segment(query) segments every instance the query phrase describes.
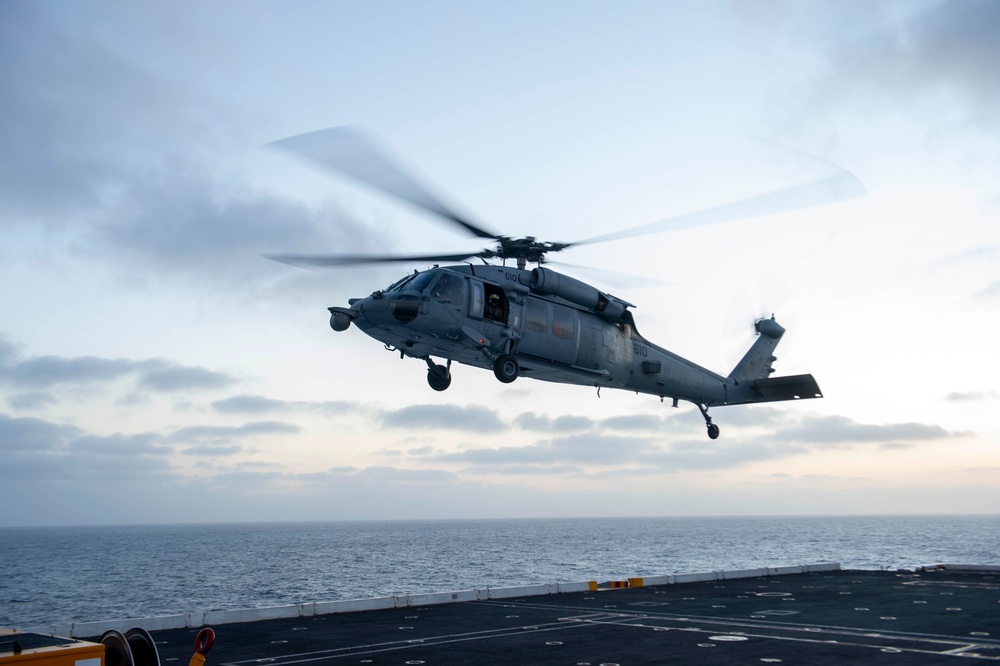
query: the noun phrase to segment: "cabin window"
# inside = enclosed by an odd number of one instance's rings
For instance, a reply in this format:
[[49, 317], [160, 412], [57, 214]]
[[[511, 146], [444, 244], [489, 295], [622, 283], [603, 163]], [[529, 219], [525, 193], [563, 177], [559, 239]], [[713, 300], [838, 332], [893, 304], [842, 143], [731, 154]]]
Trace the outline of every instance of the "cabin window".
[[525, 325], [528, 329], [546, 333], [548, 326], [548, 308], [546, 302], [532, 298], [527, 298], [525, 302], [524, 314], [525, 318]]
[[572, 339], [575, 334], [575, 314], [573, 310], [557, 305], [553, 305], [553, 314], [552, 333], [558, 337], [568, 339]]
[[477, 280], [470, 280], [471, 289], [470, 294], [470, 315], [479, 317], [483, 317], [484, 299], [484, 293], [483, 284]]

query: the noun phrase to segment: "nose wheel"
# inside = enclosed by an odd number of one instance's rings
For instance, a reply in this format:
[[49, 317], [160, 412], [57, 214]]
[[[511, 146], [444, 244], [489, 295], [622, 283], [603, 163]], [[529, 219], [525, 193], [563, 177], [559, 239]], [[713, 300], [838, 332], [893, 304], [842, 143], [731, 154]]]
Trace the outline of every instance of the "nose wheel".
[[714, 440], [718, 438], [720, 433], [719, 427], [712, 422], [712, 418], [709, 416], [707, 407], [696, 403], [704, 418], [706, 423], [708, 435], [710, 439]]

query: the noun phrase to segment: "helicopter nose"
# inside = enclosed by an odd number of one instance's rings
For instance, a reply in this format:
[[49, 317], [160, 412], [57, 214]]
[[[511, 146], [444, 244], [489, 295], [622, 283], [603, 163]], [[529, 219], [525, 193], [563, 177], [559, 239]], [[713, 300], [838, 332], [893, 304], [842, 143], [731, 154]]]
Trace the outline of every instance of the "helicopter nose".
[[359, 319], [370, 325], [379, 326], [392, 323], [392, 319], [390, 314], [387, 300], [383, 298], [366, 297], [358, 300], [356, 303], [352, 303], [352, 308], [358, 311], [359, 315]]
[[358, 313], [358, 318], [355, 322], [360, 325], [381, 326], [403, 324], [409, 324], [419, 315], [420, 297], [415, 294], [380, 294], [377, 298], [373, 296], [355, 300], [350, 307]]
[[362, 326], [391, 326], [395, 324], [404, 324], [413, 320], [416, 316], [419, 303], [410, 304], [407, 300], [399, 304], [397, 295], [387, 296], [380, 295], [378, 298], [370, 297], [358, 299], [352, 304], [350, 308], [358, 313], [356, 323]]

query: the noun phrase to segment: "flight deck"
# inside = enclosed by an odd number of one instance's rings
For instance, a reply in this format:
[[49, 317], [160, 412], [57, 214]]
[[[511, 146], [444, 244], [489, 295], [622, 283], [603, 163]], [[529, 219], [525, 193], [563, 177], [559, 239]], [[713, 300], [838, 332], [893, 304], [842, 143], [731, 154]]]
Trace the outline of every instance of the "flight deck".
[[[800, 573], [746, 576], [744, 571], [674, 577], [665, 584], [648, 585], [642, 578], [588, 585], [588, 590], [494, 598], [309, 615], [213, 625], [218, 639], [207, 658], [208, 666], [277, 666], [339, 664], [397, 664], [439, 666], [465, 664], [564, 664], [580, 666], [681, 663], [716, 664], [953, 664], [960, 660], [1000, 661], [1000, 568], [941, 565], [910, 571], [811, 570]], [[201, 627], [152, 630], [162, 666], [183, 665], [191, 657], [193, 640]]]

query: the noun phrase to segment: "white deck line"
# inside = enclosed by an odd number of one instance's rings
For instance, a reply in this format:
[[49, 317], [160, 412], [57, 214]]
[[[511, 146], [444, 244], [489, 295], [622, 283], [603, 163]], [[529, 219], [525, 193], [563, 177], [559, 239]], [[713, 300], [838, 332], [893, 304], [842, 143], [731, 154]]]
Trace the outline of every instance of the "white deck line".
[[[67, 637], [93, 637], [111, 629], [124, 632], [133, 627], [141, 627], [148, 631], [188, 628], [284, 618], [307, 617], [318, 615], [484, 600], [547, 595], [590, 590], [590, 580], [576, 583], [552, 583], [507, 587], [485, 588], [448, 592], [412, 594], [370, 599], [340, 600], [238, 610], [200, 611], [167, 616], [47, 625], [26, 630], [36, 633]], [[761, 568], [755, 569], [642, 577], [644, 587], [685, 583], [818, 572], [840, 571], [840, 563], [822, 563], [818, 564]], [[959, 565], [946, 565], [950, 569]]]

